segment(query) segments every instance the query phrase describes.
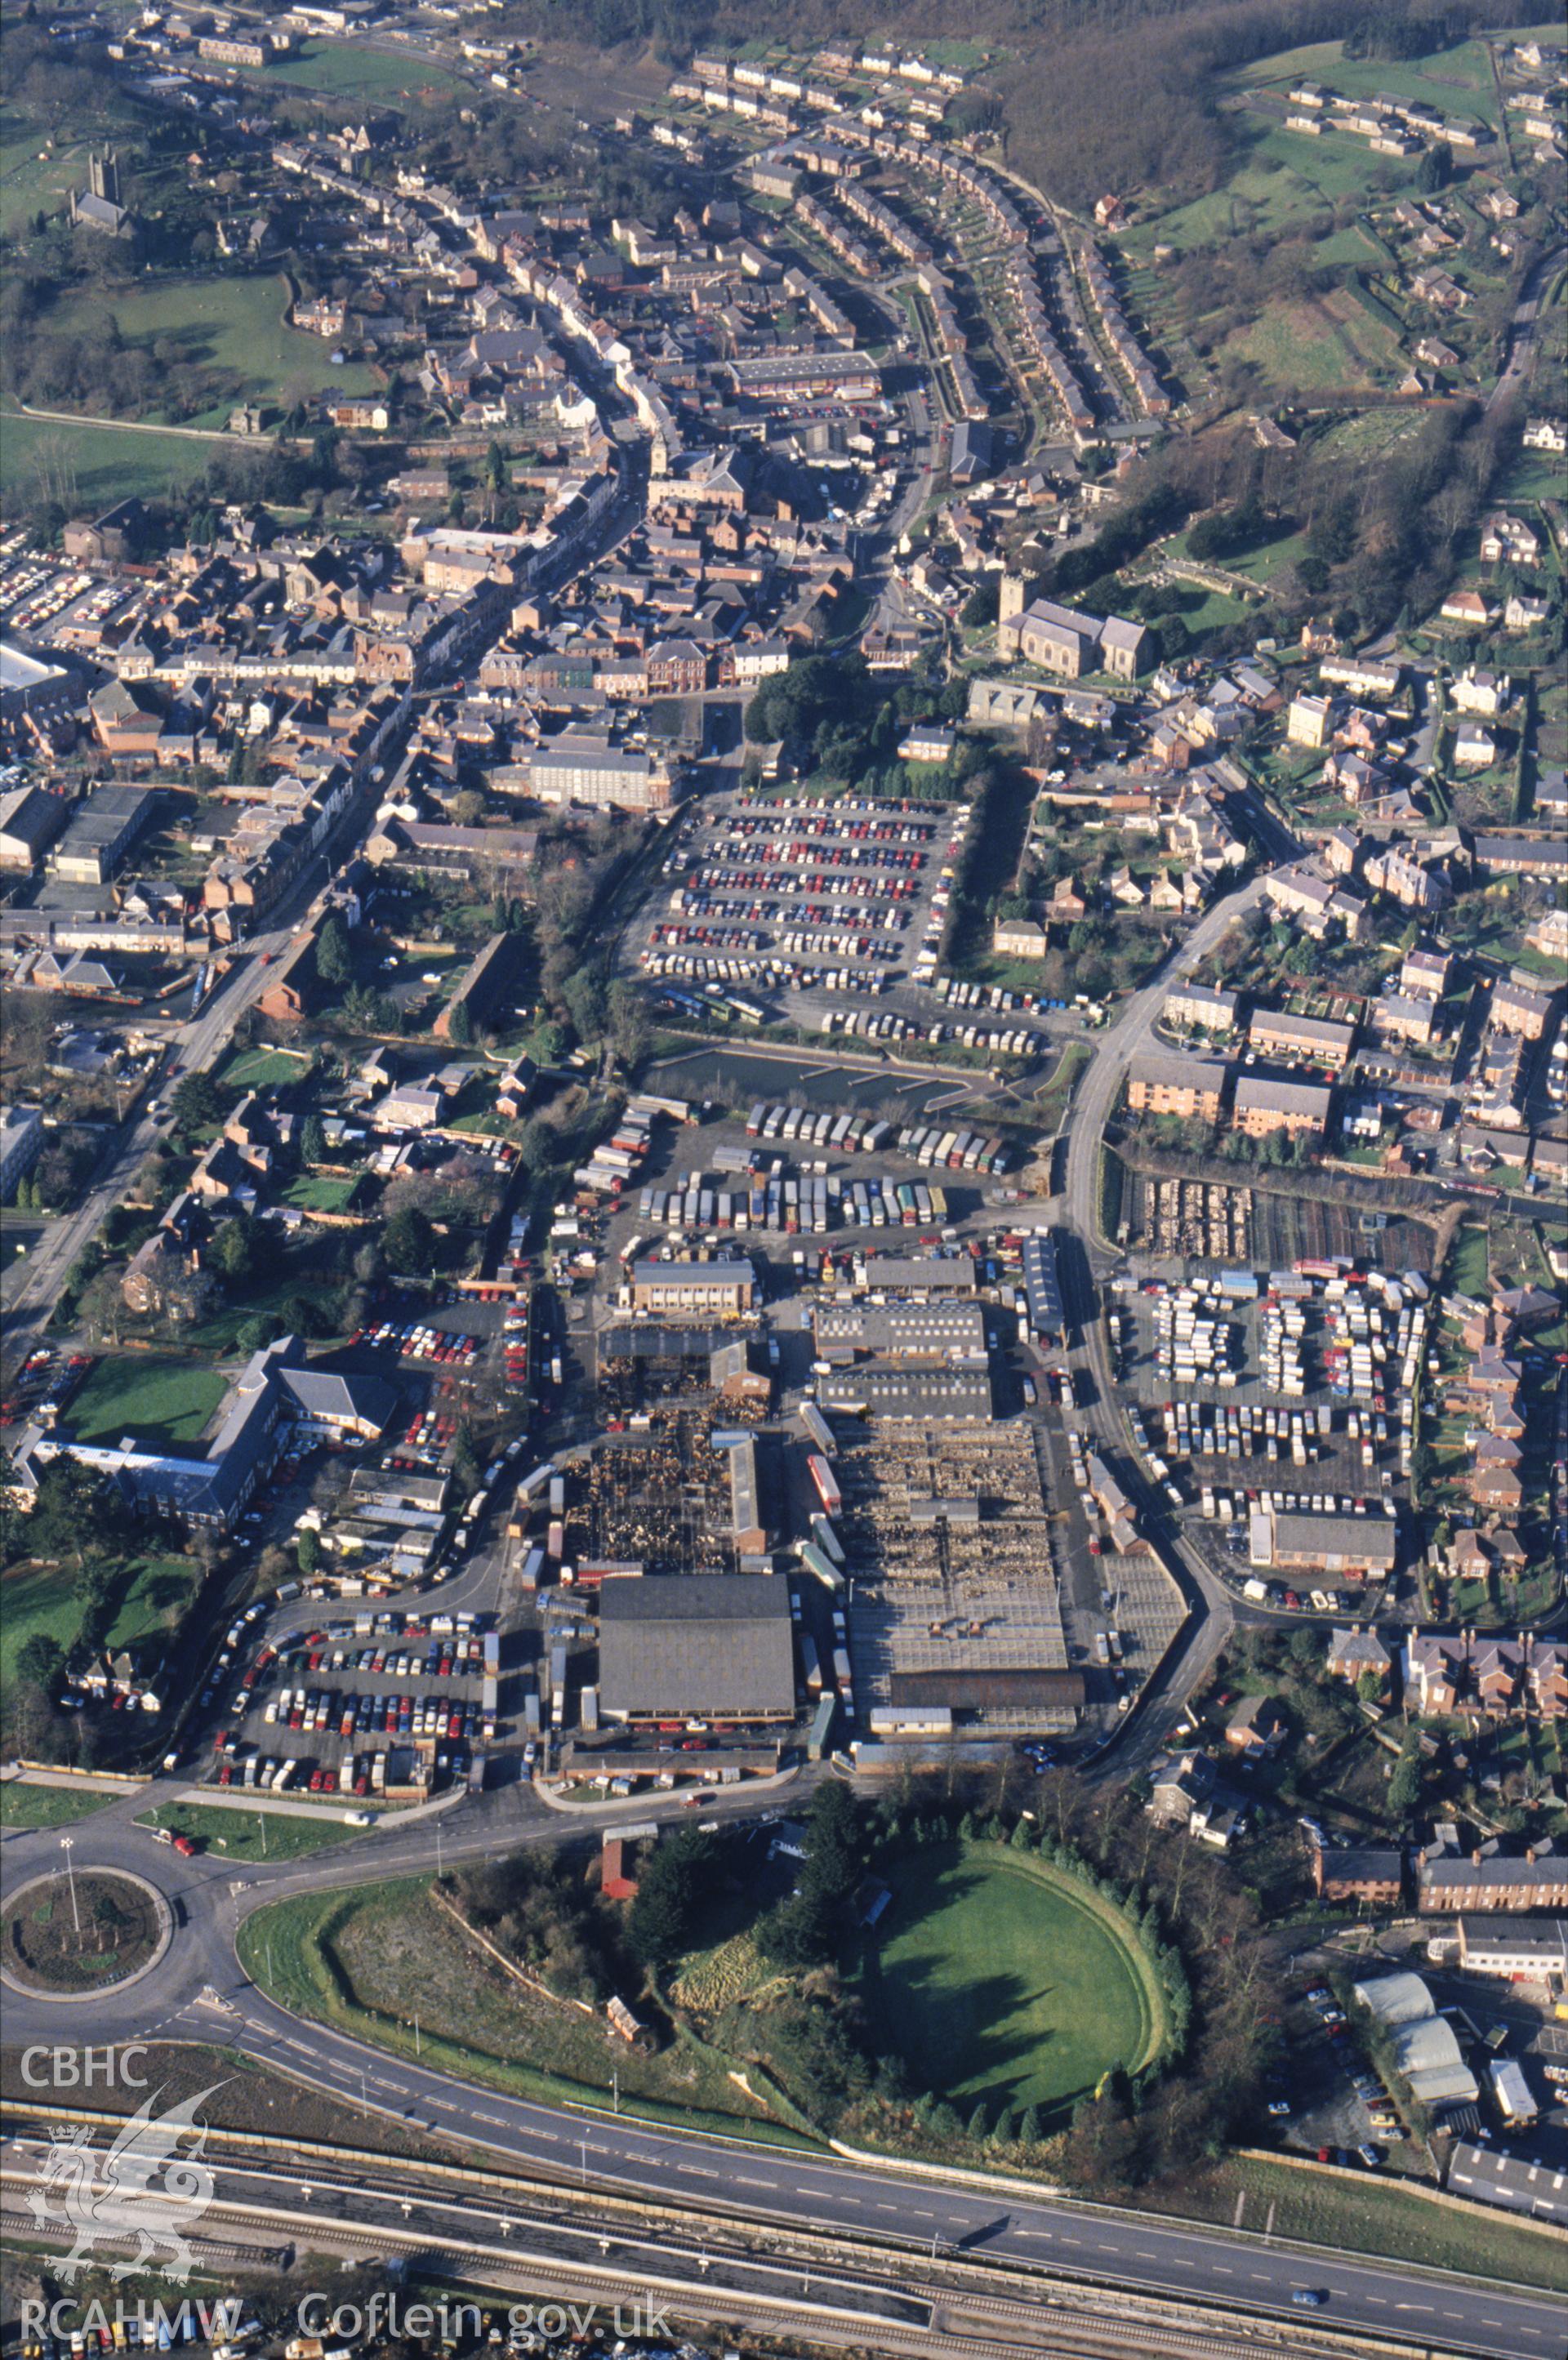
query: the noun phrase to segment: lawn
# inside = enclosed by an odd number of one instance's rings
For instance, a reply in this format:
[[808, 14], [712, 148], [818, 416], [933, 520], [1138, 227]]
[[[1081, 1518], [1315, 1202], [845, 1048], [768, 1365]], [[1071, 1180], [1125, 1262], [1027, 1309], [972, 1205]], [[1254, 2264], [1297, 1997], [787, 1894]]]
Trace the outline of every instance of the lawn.
[[1451, 1255], [1448, 1275], [1454, 1291], [1473, 1299], [1486, 1300], [1488, 1283], [1488, 1241], [1486, 1229], [1465, 1224], [1456, 1233]]
[[38, 1786], [11, 1778], [0, 1786], [0, 1827], [14, 1830], [35, 1830], [71, 1824], [104, 1808], [115, 1798], [112, 1795], [86, 1790]]
[[1283, 391], [1310, 390], [1361, 384], [1376, 379], [1398, 354], [1393, 332], [1369, 317], [1348, 298], [1337, 293], [1294, 301], [1277, 300], [1249, 327], [1228, 340], [1224, 352], [1254, 361], [1273, 387]]
[[0, 1585], [0, 1686], [10, 1686], [16, 1656], [28, 1639], [38, 1632], [54, 1638], [63, 1648], [69, 1648], [77, 1634], [81, 1609], [71, 1596], [70, 1576], [59, 1568], [27, 1566], [8, 1570]]
[[257, 1983], [285, 2005], [411, 2060], [417, 2052], [412, 2017], [420, 2019], [419, 2055], [433, 2069], [519, 2095], [598, 2105], [609, 2098], [612, 2072], [619, 2075], [620, 2111], [801, 2145], [734, 2085], [722, 2060], [681, 2043], [648, 2057], [628, 2049], [598, 2021], [518, 1987], [469, 1942], [433, 1900], [423, 1880], [405, 1879], [288, 1900], [257, 1912], [240, 1930], [240, 1961]]
[[164, 1444], [194, 1443], [200, 1438], [226, 1391], [225, 1381], [218, 1371], [198, 1363], [150, 1355], [107, 1357], [98, 1362], [70, 1406], [67, 1423], [79, 1440], [113, 1443], [130, 1434]]
[[368, 391], [377, 381], [370, 369], [357, 363], [334, 367], [328, 343], [283, 323], [290, 290], [282, 274], [267, 272], [247, 277], [191, 279], [73, 292], [51, 305], [41, 324], [60, 335], [91, 334], [111, 312], [126, 344], [148, 350], [166, 342], [176, 347], [181, 363], [221, 370], [225, 389], [210, 407], [183, 423], [223, 428], [236, 401], [249, 399], [291, 402], [327, 388], [345, 395]]
[[30, 497], [38, 487], [40, 475], [68, 462], [83, 507], [135, 494], [145, 498], [181, 490], [206, 469], [220, 446], [217, 440], [142, 431], [93, 421], [65, 422], [27, 418], [8, 407], [0, 410], [0, 491], [7, 500]]
[[1425, 2201], [1385, 2180], [1334, 2174], [1240, 2155], [1179, 2181], [1169, 2182], [1146, 2202], [1155, 2212], [1230, 2226], [1236, 2221], [1238, 2200], [1244, 2201], [1243, 2225], [1261, 2232], [1274, 2205], [1274, 2234], [1340, 2251], [1388, 2256], [1415, 2267], [1441, 2268], [1525, 2285], [1568, 2290], [1568, 2253], [1559, 2234], [1481, 2207], [1449, 2207]]
[[363, 101], [392, 105], [399, 98], [438, 99], [449, 97], [469, 87], [460, 76], [422, 56], [412, 45], [401, 57], [369, 49], [362, 42], [338, 43], [314, 42], [303, 52], [249, 77], [271, 83], [286, 83]]
[[280, 1811], [267, 1817], [263, 1812], [174, 1804], [160, 1806], [138, 1818], [138, 1826], [164, 1828], [201, 1841], [207, 1850], [222, 1850], [230, 1858], [276, 1861], [305, 1856], [367, 1832], [337, 1819], [309, 1818]]
[[[6, 1573], [0, 1592], [0, 1686], [9, 1686], [17, 1653], [35, 1632], [48, 1634], [68, 1650], [77, 1637], [81, 1617], [80, 1602], [72, 1596], [73, 1571], [68, 1567], [26, 1565]], [[190, 1562], [174, 1557], [152, 1556], [130, 1561], [119, 1576], [118, 1599], [107, 1637], [115, 1649], [174, 1623], [191, 1595], [194, 1568]]]
[[1035, 1114], [1042, 1132], [1059, 1125], [1069, 1092], [1081, 1068], [1090, 1062], [1092, 1053], [1088, 1043], [1069, 1042], [1065, 1044], [1051, 1074], [1035, 1094]]
[[226, 1086], [255, 1089], [293, 1083], [301, 1079], [309, 1066], [310, 1059], [295, 1054], [262, 1047], [236, 1053], [220, 1070], [216, 1079]]
[[359, 1185], [357, 1176], [345, 1177], [301, 1175], [292, 1181], [283, 1192], [283, 1201], [299, 1209], [334, 1214], [344, 1212], [348, 1208]]
[[8, 1210], [0, 1233], [0, 1270], [9, 1270], [16, 1262], [31, 1251], [44, 1233], [44, 1224], [38, 1220], [29, 1220]]
[[159, 1631], [173, 1627], [192, 1599], [200, 1575], [193, 1561], [178, 1557], [151, 1557], [137, 1560], [123, 1588], [117, 1608], [108, 1633], [107, 1644], [113, 1650], [126, 1646]]
[[1037, 2106], [1044, 2114], [1060, 2114], [1116, 2064], [1135, 2071], [1158, 2045], [1159, 2004], [1151, 1973], [1114, 1913], [1080, 1885], [1040, 1863], [993, 1846], [939, 1846], [907, 1853], [887, 1875], [894, 1890], [880, 1948], [869, 1951], [862, 1994], [880, 2038], [905, 2055], [952, 2101]]

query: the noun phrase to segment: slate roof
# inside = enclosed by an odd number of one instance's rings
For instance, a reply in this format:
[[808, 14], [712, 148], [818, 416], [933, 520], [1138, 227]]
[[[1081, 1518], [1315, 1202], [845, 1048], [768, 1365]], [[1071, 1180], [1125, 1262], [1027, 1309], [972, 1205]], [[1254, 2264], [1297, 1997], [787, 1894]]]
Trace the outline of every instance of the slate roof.
[[793, 1635], [787, 1579], [780, 1575], [668, 1575], [606, 1583], [600, 1603], [600, 1694], [608, 1713], [639, 1715], [723, 1710], [738, 1717], [773, 1717], [793, 1714], [795, 1700]]

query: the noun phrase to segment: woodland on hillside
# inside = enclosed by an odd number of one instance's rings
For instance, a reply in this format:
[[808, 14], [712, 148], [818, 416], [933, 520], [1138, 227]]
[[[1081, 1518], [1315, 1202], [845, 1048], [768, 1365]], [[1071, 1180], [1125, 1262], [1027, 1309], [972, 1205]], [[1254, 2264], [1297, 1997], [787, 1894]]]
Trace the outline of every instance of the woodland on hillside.
[[[1516, 0], [970, 0], [957, 13], [948, 0], [798, 0], [788, 15], [788, 38], [797, 49], [832, 38], [888, 39], [900, 46], [956, 36], [1006, 47], [1006, 70], [993, 77], [1004, 116], [1008, 161], [1063, 202], [1082, 207], [1105, 191], [1157, 184], [1186, 197], [1213, 187], [1223, 175], [1231, 149], [1225, 124], [1216, 106], [1215, 79], [1262, 58], [1305, 43], [1343, 38], [1358, 56], [1393, 58], [1430, 54], [1486, 28], [1520, 20]], [[668, 63], [683, 63], [702, 47], [781, 37], [776, 11], [751, 0], [511, 0], [500, 20], [510, 30], [543, 39], [591, 39], [603, 48], [649, 42]]]

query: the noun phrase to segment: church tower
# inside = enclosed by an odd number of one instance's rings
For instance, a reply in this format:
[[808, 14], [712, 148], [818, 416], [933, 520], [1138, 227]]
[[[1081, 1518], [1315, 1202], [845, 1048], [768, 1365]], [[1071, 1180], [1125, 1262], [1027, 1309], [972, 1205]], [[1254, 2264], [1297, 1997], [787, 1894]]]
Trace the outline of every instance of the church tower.
[[101, 156], [94, 150], [90, 157], [90, 187], [93, 194], [105, 202], [118, 206], [122, 203], [118, 158], [113, 148], [107, 148]]

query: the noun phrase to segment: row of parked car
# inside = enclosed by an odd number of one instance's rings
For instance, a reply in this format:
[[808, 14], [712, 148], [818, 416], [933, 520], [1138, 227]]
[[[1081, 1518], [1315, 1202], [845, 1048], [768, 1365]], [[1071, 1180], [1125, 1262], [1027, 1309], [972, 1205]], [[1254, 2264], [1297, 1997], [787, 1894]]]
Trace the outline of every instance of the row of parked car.
[[418, 1322], [400, 1323], [386, 1321], [356, 1331], [349, 1343], [395, 1349], [400, 1357], [429, 1360], [443, 1365], [468, 1366], [478, 1359], [483, 1340], [468, 1334], [439, 1328]]
[[469, 1666], [477, 1672], [484, 1657], [482, 1644], [476, 1638], [454, 1636], [431, 1640], [422, 1659], [418, 1654], [376, 1646], [349, 1649], [317, 1646], [285, 1651], [284, 1662], [302, 1662], [306, 1672], [349, 1670], [398, 1677], [422, 1673], [426, 1677], [447, 1677]]
[[378, 1731], [403, 1737], [442, 1736], [455, 1741], [477, 1730], [477, 1707], [445, 1695], [415, 1696], [411, 1690], [377, 1696], [366, 1692], [285, 1688], [264, 1710], [264, 1723], [297, 1731], [332, 1732], [345, 1738]]

